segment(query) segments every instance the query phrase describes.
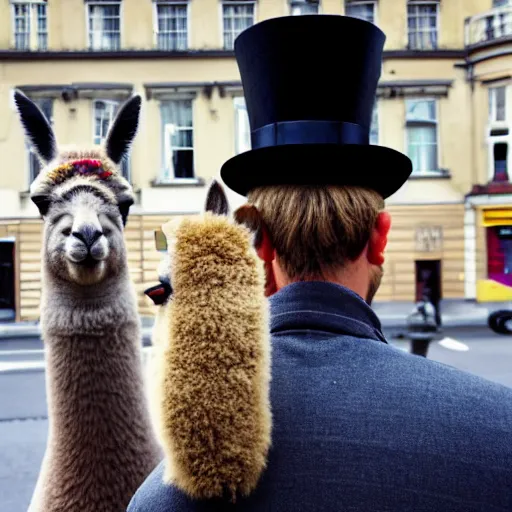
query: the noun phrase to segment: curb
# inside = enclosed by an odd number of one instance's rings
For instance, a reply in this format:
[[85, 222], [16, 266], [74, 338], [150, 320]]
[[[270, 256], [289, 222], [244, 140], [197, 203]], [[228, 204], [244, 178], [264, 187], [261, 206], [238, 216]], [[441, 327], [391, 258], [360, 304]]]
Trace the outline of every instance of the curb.
[[[14, 325], [4, 326], [0, 325], [0, 341], [4, 339], [39, 339], [41, 335], [41, 331], [39, 325], [26, 326], [13, 324]], [[446, 317], [442, 319], [442, 325], [446, 328], [475, 327], [487, 327], [487, 315], [485, 318], [473, 317], [454, 318]], [[407, 329], [405, 317], [396, 315], [379, 317], [383, 329]], [[142, 336], [145, 346], [151, 339], [152, 331], [152, 327], [146, 324], [142, 329]]]

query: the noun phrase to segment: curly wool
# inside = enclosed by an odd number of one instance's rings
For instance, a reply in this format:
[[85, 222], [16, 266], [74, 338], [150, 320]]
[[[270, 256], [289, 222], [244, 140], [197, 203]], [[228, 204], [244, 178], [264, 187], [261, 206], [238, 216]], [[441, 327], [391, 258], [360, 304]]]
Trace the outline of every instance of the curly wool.
[[266, 464], [271, 434], [271, 416], [269, 400], [270, 360], [267, 301], [264, 296], [264, 280], [262, 266], [251, 244], [251, 235], [245, 227], [233, 224], [227, 218], [208, 214], [199, 219], [184, 219], [169, 237], [175, 236], [175, 251], [172, 262], [171, 277], [174, 293], [166, 311], [169, 337], [161, 368], [162, 392], [160, 399], [163, 444], [167, 463], [165, 480], [178, 486], [195, 499], [229, 496], [235, 502], [237, 493], [248, 495], [255, 487]]

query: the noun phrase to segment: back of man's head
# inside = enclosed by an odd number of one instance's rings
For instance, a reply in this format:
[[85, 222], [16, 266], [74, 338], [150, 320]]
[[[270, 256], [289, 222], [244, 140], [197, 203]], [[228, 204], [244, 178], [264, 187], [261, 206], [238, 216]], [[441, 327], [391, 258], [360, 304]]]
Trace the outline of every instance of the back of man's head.
[[372, 190], [358, 187], [342, 186], [270, 186], [253, 189], [248, 196], [248, 202], [257, 207], [267, 228], [268, 233], [281, 267], [291, 281], [322, 279], [328, 274], [332, 274], [347, 267], [362, 254], [369, 241], [376, 224], [377, 218], [384, 207], [384, 201], [378, 193]]

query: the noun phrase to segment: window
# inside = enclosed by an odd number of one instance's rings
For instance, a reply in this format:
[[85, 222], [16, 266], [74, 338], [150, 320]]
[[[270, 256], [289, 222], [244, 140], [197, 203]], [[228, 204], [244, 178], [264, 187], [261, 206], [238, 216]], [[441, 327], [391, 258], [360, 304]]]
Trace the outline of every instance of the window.
[[375, 101], [372, 114], [372, 118], [370, 132], [370, 144], [375, 145], [379, 144], [379, 129], [378, 110], [378, 106], [377, 101]]
[[368, 22], [375, 23], [376, 1], [351, 1], [345, 0], [345, 14], [348, 16], [358, 18]]
[[418, 50], [430, 50], [438, 48], [438, 3], [419, 1], [412, 1], [408, 3], [408, 45], [409, 49]]
[[[94, 128], [93, 139], [93, 143], [97, 145], [101, 145], [104, 143], [108, 133], [109, 128], [115, 117], [119, 105], [119, 101], [107, 100], [94, 100], [93, 105], [93, 124]], [[122, 176], [129, 180], [130, 178], [129, 162], [126, 157], [121, 164]]]
[[497, 226], [487, 227], [487, 242], [488, 278], [498, 282], [507, 286], [512, 286], [512, 227], [505, 225], [503, 226]]
[[507, 86], [500, 86], [500, 87], [489, 88], [489, 120], [491, 123], [494, 122], [506, 121], [507, 117], [506, 113], [507, 101], [506, 103]]
[[194, 159], [193, 136], [193, 116], [192, 99], [177, 99], [173, 100], [162, 101], [161, 108], [163, 143], [163, 173], [161, 179], [162, 182], [168, 182], [183, 179], [194, 179]]
[[512, 6], [512, 0], [493, 0], [493, 8], [504, 7], [508, 6]]
[[14, 39], [14, 47], [18, 50], [46, 50], [48, 45], [47, 18], [47, 7], [46, 2], [38, 1], [32, 2], [16, 2], [12, 3], [12, 12]]
[[312, 0], [292, 0], [290, 3], [290, 7], [291, 15], [302, 15], [319, 14], [319, 6], [318, 1]]
[[406, 101], [406, 123], [408, 155], [413, 164], [413, 172], [417, 173], [434, 172], [438, 171], [438, 154], [437, 131], [437, 108], [436, 101], [432, 99], [411, 99]]
[[[29, 164], [29, 177], [30, 183], [36, 178], [39, 173], [41, 169], [41, 165], [39, 160], [36, 154], [30, 145], [28, 148]], [[36, 103], [43, 113], [51, 125], [53, 121], [53, 98], [31, 98]]]
[[235, 40], [240, 33], [254, 24], [254, 2], [248, 2], [224, 1], [222, 6], [223, 12], [223, 41], [224, 49], [233, 49]]
[[156, 38], [157, 48], [161, 50], [171, 51], [178, 50], [186, 50], [188, 47], [188, 2], [158, 2], [155, 4], [156, 14]]
[[234, 97], [235, 117], [235, 153], [237, 154], [251, 150], [251, 142], [250, 125], [246, 105], [244, 97]]
[[87, 6], [88, 12], [88, 28], [89, 48], [92, 50], [115, 51], [120, 49], [120, 27], [121, 23], [120, 16], [120, 3], [116, 2], [88, 2]]

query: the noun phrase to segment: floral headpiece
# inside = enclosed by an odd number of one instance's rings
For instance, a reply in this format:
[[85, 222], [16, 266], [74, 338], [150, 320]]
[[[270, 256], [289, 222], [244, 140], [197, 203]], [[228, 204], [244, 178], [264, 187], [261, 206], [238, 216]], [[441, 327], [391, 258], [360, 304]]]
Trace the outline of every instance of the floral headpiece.
[[100, 160], [94, 159], [81, 159], [67, 162], [50, 171], [47, 176], [55, 184], [60, 184], [70, 177], [79, 175], [91, 177], [102, 180], [109, 180], [114, 173], [105, 163]]

